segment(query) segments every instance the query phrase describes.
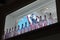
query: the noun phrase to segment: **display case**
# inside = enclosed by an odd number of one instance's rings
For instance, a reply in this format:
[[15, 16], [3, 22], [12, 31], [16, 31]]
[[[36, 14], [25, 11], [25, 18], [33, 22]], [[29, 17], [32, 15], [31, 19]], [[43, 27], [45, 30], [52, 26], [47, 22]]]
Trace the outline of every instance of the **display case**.
[[[27, 36], [32, 34], [32, 35], [35, 34], [33, 35], [37, 34], [36, 37], [40, 32], [40, 36], [44, 34], [43, 33], [51, 32], [51, 29], [54, 24], [54, 27], [56, 23], [57, 24], [59, 20], [58, 19], [57, 13], [56, 0], [36, 0], [36, 1], [26, 6], [15, 11], [10, 14], [9, 13], [6, 17], [5, 23], [4, 34], [3, 39], [7, 39], [19, 36], [20, 38], [24, 37], [23, 38], [26, 36], [29, 37]], [[31, 37], [32, 36], [30, 36], [30, 37]]]

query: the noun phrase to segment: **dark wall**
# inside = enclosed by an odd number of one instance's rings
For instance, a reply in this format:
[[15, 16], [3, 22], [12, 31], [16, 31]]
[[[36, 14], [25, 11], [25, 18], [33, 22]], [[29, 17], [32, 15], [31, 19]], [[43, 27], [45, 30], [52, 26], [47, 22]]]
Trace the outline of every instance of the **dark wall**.
[[[4, 4], [1, 6], [0, 7], [0, 39], [1, 39], [4, 32], [4, 28], [5, 20], [6, 15], [7, 15], [14, 11], [18, 10], [18, 9], [23, 7], [33, 2], [34, 1], [36, 0], [10, 0], [8, 1]], [[47, 39], [47, 36], [54, 35], [60, 33], [59, 29], [60, 30], [59, 24], [60, 24], [60, 23], [57, 23], [56, 24], [48, 26], [45, 28], [39, 30], [39, 32], [37, 29], [35, 33], [35, 31], [27, 33], [27, 34], [23, 36], [24, 35], [22, 35], [8, 39], [9, 40], [14, 39], [15, 40], [19, 39], [18, 40], [22, 39], [22, 40], [26, 39], [24, 40], [37, 40], [38, 39], [39, 40], [40, 37], [43, 37], [41, 38], [46, 37]], [[60, 5], [60, 0], [57, 0], [57, 7], [58, 19], [60, 22], [60, 6], [59, 3]], [[37, 33], [36, 34], [36, 32], [37, 32]], [[30, 34], [29, 35], [29, 33], [30, 33]], [[33, 36], [33, 34], [34, 34], [34, 35]], [[26, 37], [26, 35], [27, 35], [27, 36]], [[40, 36], [39, 37], [39, 35], [40, 35]], [[60, 39], [60, 38], [59, 37], [59, 39]], [[43, 40], [43, 39], [42, 38], [42, 40]], [[52, 39], [51, 38], [51, 40], [52, 40]]]
[[46, 37], [35, 39], [38, 40], [60, 40], [60, 34], [53, 34], [55, 35], [51, 35]]
[[7, 1], [5, 0], [0, 0], [0, 3], [3, 4]]
[[56, 0], [57, 11], [58, 15], [58, 20], [60, 23], [60, 0]]

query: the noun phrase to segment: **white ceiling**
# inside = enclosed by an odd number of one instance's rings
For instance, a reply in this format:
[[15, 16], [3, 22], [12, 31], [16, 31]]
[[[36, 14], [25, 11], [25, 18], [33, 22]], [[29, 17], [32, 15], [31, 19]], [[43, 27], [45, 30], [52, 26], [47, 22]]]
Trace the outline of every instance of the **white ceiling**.
[[[54, 0], [38, 0], [22, 8], [17, 10], [18, 11], [15, 11], [8, 15], [15, 17], [16, 17], [20, 16], [24, 14], [24, 15], [31, 10], [35, 9], [35, 8], [40, 6], [41, 7], [44, 5], [48, 4], [50, 2]], [[55, 5], [53, 4], [52, 4], [53, 6]], [[51, 8], [53, 7], [51, 6], [50, 6]]]

